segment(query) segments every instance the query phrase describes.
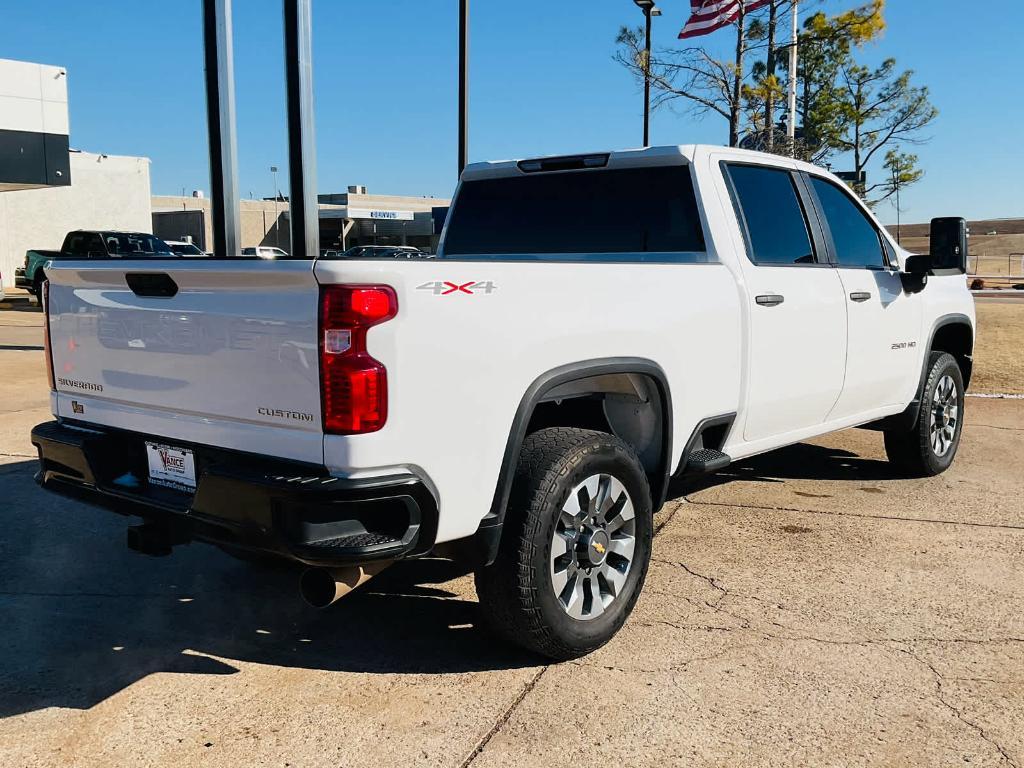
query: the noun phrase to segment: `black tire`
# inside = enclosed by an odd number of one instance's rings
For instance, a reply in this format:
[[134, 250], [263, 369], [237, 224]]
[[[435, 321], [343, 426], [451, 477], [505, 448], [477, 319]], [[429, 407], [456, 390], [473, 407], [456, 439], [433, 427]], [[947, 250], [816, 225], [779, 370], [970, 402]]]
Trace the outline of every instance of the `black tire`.
[[[947, 353], [933, 351], [929, 358], [929, 367], [916, 420], [912, 429], [908, 431], [887, 430], [884, 434], [886, 454], [891, 464], [907, 477], [930, 477], [942, 473], [952, 464], [959, 446], [963, 423], [965, 397], [962, 373], [954, 357]], [[932, 417], [934, 413], [938, 422], [942, 424], [940, 383], [948, 380], [955, 385], [955, 396], [950, 398], [957, 410], [951, 440], [940, 442], [939, 449], [934, 445]]]
[[[485, 619], [492, 629], [511, 642], [552, 659], [565, 660], [585, 655], [608, 642], [628, 619], [642, 588], [650, 561], [653, 528], [653, 513], [648, 480], [634, 451], [623, 441], [608, 433], [574, 428], [545, 428], [527, 436], [520, 454], [496, 562], [475, 572], [476, 587]], [[571, 490], [595, 475], [607, 475], [621, 483], [631, 501], [634, 513], [631, 527], [634, 547], [622, 586], [596, 616], [587, 620], [571, 617], [553, 588], [552, 542]], [[566, 557], [576, 558], [574, 545], [568, 543]], [[588, 583], [591, 611], [594, 607], [594, 587]], [[578, 571], [572, 570], [588, 581], [590, 571]], [[613, 555], [597, 547], [608, 563]], [[608, 513], [610, 521], [622, 513]], [[565, 535], [576, 536], [575, 529]], [[609, 539], [608, 551], [614, 550]]]
[[43, 294], [42, 288], [44, 280], [46, 279], [44, 274], [41, 270], [35, 278], [33, 288], [33, 293], [38, 303], [42, 306]]

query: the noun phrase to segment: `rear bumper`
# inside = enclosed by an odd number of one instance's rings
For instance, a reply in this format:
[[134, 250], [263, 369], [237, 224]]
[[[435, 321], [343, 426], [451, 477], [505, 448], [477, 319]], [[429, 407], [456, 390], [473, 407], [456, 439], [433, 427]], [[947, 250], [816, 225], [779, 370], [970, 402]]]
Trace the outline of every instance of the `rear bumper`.
[[[332, 477], [322, 466], [287, 461], [82, 424], [52, 421], [36, 426], [31, 438], [39, 453], [40, 467], [35, 479], [45, 489], [127, 515], [139, 516], [166, 529], [168, 541], [178, 544], [196, 540], [274, 554], [313, 566], [333, 567], [426, 554], [432, 549], [437, 528], [437, 503], [423, 481], [412, 474], [355, 480]], [[193, 450], [198, 488], [192, 494], [149, 483], [144, 447], [147, 439]]]

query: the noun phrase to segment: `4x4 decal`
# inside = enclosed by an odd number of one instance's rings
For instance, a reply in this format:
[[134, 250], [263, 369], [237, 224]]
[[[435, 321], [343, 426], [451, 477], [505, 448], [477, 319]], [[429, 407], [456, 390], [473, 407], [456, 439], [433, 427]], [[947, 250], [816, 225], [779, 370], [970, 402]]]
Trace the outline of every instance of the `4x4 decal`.
[[482, 294], [489, 295], [497, 290], [497, 286], [491, 281], [470, 281], [459, 283], [448, 281], [430, 281], [417, 286], [417, 290], [429, 291], [436, 296], [443, 296], [455, 294], [466, 294], [473, 295]]

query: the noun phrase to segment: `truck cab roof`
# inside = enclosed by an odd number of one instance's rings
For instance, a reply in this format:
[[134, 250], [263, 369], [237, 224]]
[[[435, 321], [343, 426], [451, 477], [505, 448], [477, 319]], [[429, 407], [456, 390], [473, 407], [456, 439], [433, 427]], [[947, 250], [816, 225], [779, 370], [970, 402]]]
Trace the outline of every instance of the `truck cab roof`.
[[[710, 158], [714, 156], [732, 163], [764, 166], [803, 172], [811, 176], [826, 178], [836, 185], [846, 188], [846, 183], [824, 168], [801, 160], [764, 152], [709, 144], [683, 144], [566, 155], [548, 156], [474, 163], [466, 167], [461, 178], [462, 183], [488, 180], [526, 178], [534, 174], [562, 173], [576, 171], [620, 170], [680, 166], [692, 166], [697, 168], [699, 177]], [[901, 264], [911, 254], [901, 247], [868, 207], [858, 200], [857, 204], [868, 217], [873, 219], [882, 237]], [[630, 195], [630, 185], [623, 183], [620, 196]], [[452, 206], [457, 210], [460, 204], [458, 192]], [[442, 240], [441, 251], [447, 250], [447, 236]]]
[[542, 156], [529, 158], [479, 162], [468, 165], [461, 176], [464, 181], [520, 175], [527, 173], [596, 169], [689, 164], [712, 153], [724, 153], [764, 165], [795, 168], [820, 175], [832, 175], [818, 166], [784, 156], [750, 150], [706, 144], [686, 144], [581, 153], [570, 155]]

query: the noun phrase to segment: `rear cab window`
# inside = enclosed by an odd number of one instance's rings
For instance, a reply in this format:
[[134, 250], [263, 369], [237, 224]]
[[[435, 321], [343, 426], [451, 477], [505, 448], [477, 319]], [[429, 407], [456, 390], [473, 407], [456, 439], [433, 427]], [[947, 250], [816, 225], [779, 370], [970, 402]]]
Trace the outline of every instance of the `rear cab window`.
[[150, 234], [142, 233], [118, 232], [107, 231], [100, 233], [106, 244], [106, 251], [109, 255], [124, 258], [140, 258], [160, 256], [173, 256], [171, 249], [164, 241]]
[[88, 247], [89, 233], [81, 232], [76, 232], [68, 235], [66, 241], [63, 252], [71, 255], [85, 257], [88, 253]]
[[518, 176], [464, 180], [452, 208], [439, 258], [460, 259], [563, 261], [707, 261], [706, 246], [689, 165], [662, 166], [527, 173]]
[[735, 213], [743, 232], [750, 261], [756, 265], [778, 266], [811, 265], [819, 263], [809, 225], [793, 173], [789, 169], [734, 163], [724, 163]]

